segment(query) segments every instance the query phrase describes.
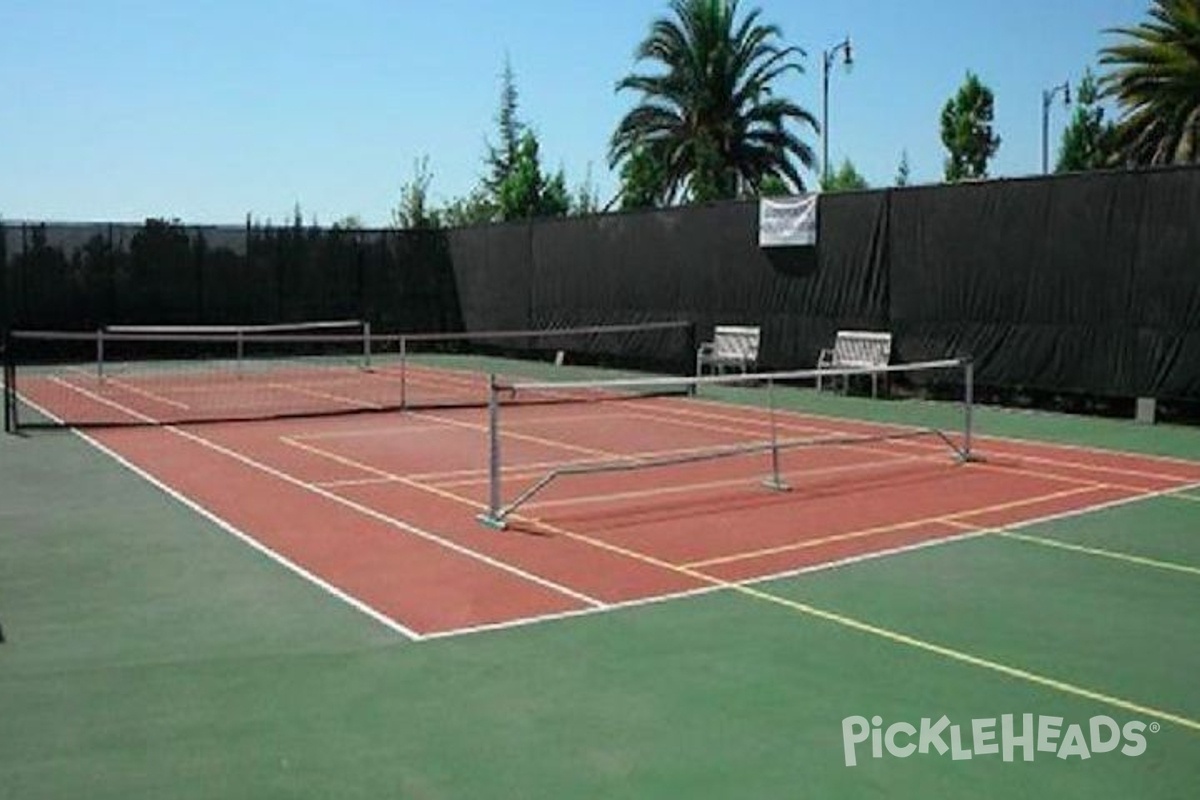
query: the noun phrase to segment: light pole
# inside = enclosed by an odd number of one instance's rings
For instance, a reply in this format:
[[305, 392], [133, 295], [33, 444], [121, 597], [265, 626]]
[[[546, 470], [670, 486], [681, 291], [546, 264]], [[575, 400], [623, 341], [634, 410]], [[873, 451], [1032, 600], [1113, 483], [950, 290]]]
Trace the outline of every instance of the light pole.
[[1064, 99], [1064, 105], [1069, 105], [1071, 101], [1069, 80], [1064, 82], [1049, 89], [1044, 89], [1042, 93], [1042, 174], [1048, 174], [1048, 144], [1049, 122], [1049, 110], [1054, 98], [1059, 91], [1063, 91]]
[[823, 103], [822, 136], [823, 149], [822, 162], [822, 189], [829, 184], [829, 122], [828, 118], [829, 78], [830, 70], [836, 60], [839, 51], [844, 52], [844, 66], [849, 67], [853, 65], [852, 49], [850, 37], [847, 35], [845, 39], [830, 49], [823, 52]]

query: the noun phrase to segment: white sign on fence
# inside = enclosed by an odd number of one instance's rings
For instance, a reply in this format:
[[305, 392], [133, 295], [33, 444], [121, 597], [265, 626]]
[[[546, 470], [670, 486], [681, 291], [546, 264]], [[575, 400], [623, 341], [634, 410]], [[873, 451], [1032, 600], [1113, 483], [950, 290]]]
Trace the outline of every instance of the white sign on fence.
[[785, 197], [762, 198], [760, 202], [759, 229], [759, 247], [802, 246], [816, 245], [818, 228], [817, 221], [818, 194], [810, 193], [801, 195]]

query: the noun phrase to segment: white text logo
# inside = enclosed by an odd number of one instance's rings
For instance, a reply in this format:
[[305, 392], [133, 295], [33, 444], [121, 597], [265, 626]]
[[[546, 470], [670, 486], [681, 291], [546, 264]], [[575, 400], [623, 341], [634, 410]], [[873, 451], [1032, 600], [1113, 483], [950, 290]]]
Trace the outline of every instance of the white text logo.
[[[898, 758], [906, 758], [914, 754], [950, 755], [952, 760], [968, 760], [976, 756], [1001, 755], [1003, 761], [1014, 761], [1018, 752], [1024, 761], [1034, 761], [1036, 753], [1049, 753], [1063, 760], [1075, 757], [1085, 761], [1093, 755], [1118, 751], [1125, 756], [1134, 757], [1144, 753], [1147, 745], [1145, 732], [1157, 733], [1161, 726], [1156, 722], [1147, 724], [1137, 719], [1121, 724], [1107, 715], [1092, 716], [1086, 723], [1065, 725], [1063, 717], [1028, 714], [1004, 714], [999, 717], [974, 719], [963, 725], [953, 723], [945, 714], [936, 720], [924, 717], [916, 724], [900, 721], [884, 726], [882, 717], [851, 716], [842, 720], [842, 737], [846, 766], [855, 766], [865, 754], [868, 740], [871, 758], [883, 758], [885, 753]], [[863, 754], [859, 752], [859, 745], [865, 745]]]

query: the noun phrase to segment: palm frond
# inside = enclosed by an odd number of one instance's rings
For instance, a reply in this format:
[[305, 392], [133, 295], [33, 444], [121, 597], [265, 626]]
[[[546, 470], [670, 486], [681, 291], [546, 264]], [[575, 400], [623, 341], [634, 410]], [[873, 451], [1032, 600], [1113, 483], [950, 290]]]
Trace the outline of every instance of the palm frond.
[[1113, 28], [1105, 32], [1122, 38], [1119, 42], [1102, 49], [1099, 63], [1113, 68], [1101, 78], [1102, 93], [1116, 101], [1122, 113], [1114, 136], [1121, 160], [1131, 164], [1190, 163], [1200, 161], [1200, 37], [1200, 3], [1195, 0], [1157, 0], [1149, 13], [1151, 20], [1134, 27]]
[[635, 50], [638, 62], [653, 64], [654, 71], [634, 73], [617, 81], [616, 91], [638, 93], [640, 100], [619, 122], [610, 140], [609, 161], [615, 167], [641, 151], [652, 152], [662, 167], [662, 197], [673, 200], [696, 185], [698, 169], [720, 185], [722, 192], [735, 193], [740, 185], [756, 186], [768, 175], [783, 176], [796, 188], [804, 186], [799, 167], [811, 168], [815, 160], [812, 149], [800, 138], [799, 130], [818, 131], [815, 116], [783, 96], [775, 88], [787, 74], [804, 74], [802, 48], [782, 45], [782, 30], [762, 21], [759, 8], [740, 15], [737, 0], [671, 0], [669, 16], [652, 21], [648, 35]]

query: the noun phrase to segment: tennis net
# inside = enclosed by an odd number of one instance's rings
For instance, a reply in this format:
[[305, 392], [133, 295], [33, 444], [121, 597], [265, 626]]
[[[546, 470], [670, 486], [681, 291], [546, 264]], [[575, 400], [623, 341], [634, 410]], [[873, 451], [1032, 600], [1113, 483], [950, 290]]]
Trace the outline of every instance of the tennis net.
[[[367, 324], [353, 322], [311, 323], [306, 332], [279, 332], [283, 326], [124, 327], [88, 332], [12, 331], [5, 349], [5, 422], [10, 432], [22, 427], [155, 425], [327, 415], [405, 409], [485, 406], [488, 401], [488, 374], [497, 373], [507, 381], [609, 375], [619, 368], [642, 374], [682, 374], [692, 358], [692, 326], [685, 321], [535, 330], [452, 333], [372, 334]], [[566, 402], [572, 397], [531, 392], [508, 398], [506, 402]]]
[[370, 326], [368, 322], [352, 319], [263, 324], [235, 325], [173, 325], [169, 324], [149, 325], [107, 325], [100, 330], [106, 334], [157, 336], [215, 336], [226, 335], [235, 336], [344, 334], [349, 335], [370, 335]]
[[[905, 440], [925, 439], [938, 445], [933, 449], [956, 461], [972, 461], [973, 365], [969, 357], [870, 368], [847, 368], [655, 379], [631, 378], [602, 380], [507, 382], [499, 378], [492, 379], [489, 408], [488, 439], [489, 456], [487, 510], [478, 517], [486, 526], [503, 530], [511, 516], [554, 482], [567, 477], [647, 469], [761, 455], [762, 484], [777, 491], [790, 488], [782, 462], [784, 453], [807, 448], [867, 448]], [[736, 428], [720, 429], [719, 441], [698, 446], [691, 443], [672, 449], [640, 452], [637, 447], [595, 459], [575, 460], [546, 468], [506, 501], [503, 487], [513, 484], [506, 474], [530, 472], [517, 458], [511, 463], [505, 460], [506, 414], [500, 410], [508, 398], [525, 395], [546, 396], [558, 393], [565, 397], [607, 399], [623, 397], [640, 398], [676, 393], [684, 398], [654, 409], [662, 427], [670, 427], [673, 416], [687, 416], [686, 404], [716, 402], [744, 404], [759, 408], [755, 418], [741, 420]], [[865, 378], [913, 386], [959, 386], [962, 411], [955, 426], [943, 428], [836, 420], [817, 426], [796, 424], [779, 406], [797, 388], [814, 387], [831, 378], [854, 379]]]

